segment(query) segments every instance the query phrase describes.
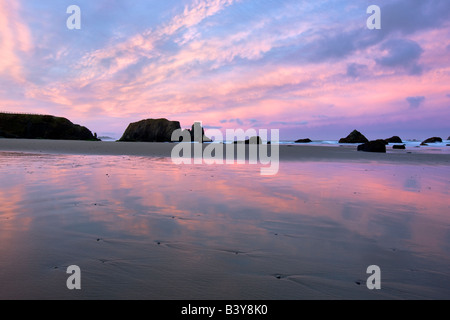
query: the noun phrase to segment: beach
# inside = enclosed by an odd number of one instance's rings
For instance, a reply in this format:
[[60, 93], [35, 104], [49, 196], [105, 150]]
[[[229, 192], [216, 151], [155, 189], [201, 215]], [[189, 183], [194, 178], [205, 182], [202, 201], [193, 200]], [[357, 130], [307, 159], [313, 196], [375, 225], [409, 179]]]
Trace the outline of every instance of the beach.
[[258, 309], [274, 319], [301, 313], [299, 300], [450, 300], [450, 107], [450, 41], [450, 0], [419, 1], [391, 0], [373, 4], [362, 1], [269, 1], [245, 0], [103, 1], [16, 1], [0, 0], [0, 243], [0, 300], [151, 300], [146, 310], [165, 317], [255, 315]]
[[[172, 150], [175, 144], [171, 143], [137, 142], [105, 142], [54, 140], [16, 139], [0, 139], [0, 151], [54, 154], [95, 155], [105, 155], [118, 156], [122, 155], [150, 157], [171, 157]], [[356, 152], [357, 144], [349, 145], [332, 145], [328, 146], [306, 145], [285, 145], [279, 144], [279, 159], [287, 161], [321, 160], [378, 161], [418, 163], [450, 164], [450, 147], [444, 147], [436, 150], [429, 148], [409, 148], [406, 150], [391, 150], [386, 154], [382, 154], [362, 152]], [[223, 145], [224, 155], [226, 158], [226, 145]], [[248, 161], [248, 150], [249, 146], [246, 146], [247, 150], [246, 156]], [[234, 159], [238, 155], [236, 150]], [[204, 144], [203, 149], [208, 145]]]
[[[355, 146], [279, 145], [279, 171], [275, 175], [263, 176], [260, 171], [262, 164], [174, 164], [170, 157], [174, 143], [135, 143], [0, 139], [0, 237], [5, 246], [0, 247], [0, 299], [212, 299], [247, 300], [361, 299], [450, 299], [450, 222], [448, 197], [450, 188], [450, 154], [422, 152], [418, 149], [392, 150], [385, 154], [357, 152]], [[81, 272], [81, 290], [67, 290], [67, 269], [70, 265], [79, 265]], [[366, 285], [369, 275], [366, 269], [374, 264], [381, 269], [381, 290], [370, 290]]]

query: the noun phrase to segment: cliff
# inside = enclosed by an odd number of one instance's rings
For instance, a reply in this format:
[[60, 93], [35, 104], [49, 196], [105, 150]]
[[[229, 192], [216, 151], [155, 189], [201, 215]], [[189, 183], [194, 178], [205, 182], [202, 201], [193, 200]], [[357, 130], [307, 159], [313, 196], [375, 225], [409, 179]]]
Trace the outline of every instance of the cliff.
[[87, 128], [73, 123], [65, 118], [48, 115], [13, 114], [8, 113], [0, 113], [0, 137], [6, 138], [29, 139], [41, 139], [64, 140], [88, 140], [99, 141], [94, 134]]

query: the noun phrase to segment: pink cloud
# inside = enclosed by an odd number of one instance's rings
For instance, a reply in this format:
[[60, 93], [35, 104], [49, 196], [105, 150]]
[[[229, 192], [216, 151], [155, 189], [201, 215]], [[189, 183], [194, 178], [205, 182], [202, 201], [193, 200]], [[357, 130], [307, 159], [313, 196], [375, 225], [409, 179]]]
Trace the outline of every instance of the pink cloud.
[[[195, 0], [166, 22], [117, 42], [114, 37], [106, 46], [83, 51], [80, 59], [71, 59], [70, 45], [65, 44], [42, 54], [55, 71], [43, 79], [21, 85], [25, 101], [21, 104], [7, 98], [7, 92], [1, 94], [5, 108], [41, 108], [79, 121], [108, 117], [127, 125], [129, 120], [151, 117], [165, 117], [182, 121], [182, 126], [189, 126], [198, 119], [211, 126], [233, 127], [238, 123], [220, 123], [225, 119], [239, 119], [245, 126], [277, 124], [281, 126], [300, 125], [310, 127], [336, 123], [350, 123], [362, 119], [377, 121], [388, 115], [390, 119], [417, 118], [425, 108], [430, 115], [445, 112], [450, 74], [447, 55], [449, 43], [434, 39], [448, 39], [450, 29], [446, 28], [417, 32], [402, 40], [413, 42], [424, 51], [413, 61], [424, 68], [422, 74], [411, 76], [403, 69], [380, 65], [376, 60], [390, 52], [382, 52], [384, 40], [359, 47], [355, 37], [361, 37], [361, 42], [374, 40], [358, 32], [353, 18], [349, 18], [342, 31], [343, 37], [337, 37], [333, 32], [336, 22], [324, 27], [322, 19], [329, 15], [306, 15], [315, 10], [315, 5], [296, 6], [245, 23], [245, 28], [230, 27], [214, 16], [241, 1], [229, 0]], [[0, 0], [0, 48], [4, 56], [0, 63], [0, 75], [24, 82], [26, 73], [22, 57], [34, 49], [28, 28], [20, 16], [20, 8], [17, 3]], [[421, 107], [413, 110], [419, 114], [404, 114], [408, 109], [406, 97], [427, 97]], [[335, 56], [343, 40], [343, 54]], [[300, 8], [306, 19], [297, 19]], [[349, 73], [348, 66], [355, 66], [354, 70]], [[329, 46], [324, 40], [333, 40]], [[39, 79], [38, 68], [35, 77]]]
[[12, 77], [15, 81], [22, 82], [24, 81], [23, 69], [21, 64], [20, 53], [26, 53], [32, 50], [32, 44], [29, 30], [26, 24], [21, 20], [19, 2], [17, 1], [0, 0], [0, 51], [2, 54], [2, 59], [0, 59], [0, 74]]
[[240, 0], [196, 0], [191, 7], [186, 6], [183, 13], [176, 16], [166, 25], [159, 31], [165, 35], [171, 35], [183, 28], [189, 28], [194, 26], [198, 24], [205, 19], [216, 14], [228, 6]]

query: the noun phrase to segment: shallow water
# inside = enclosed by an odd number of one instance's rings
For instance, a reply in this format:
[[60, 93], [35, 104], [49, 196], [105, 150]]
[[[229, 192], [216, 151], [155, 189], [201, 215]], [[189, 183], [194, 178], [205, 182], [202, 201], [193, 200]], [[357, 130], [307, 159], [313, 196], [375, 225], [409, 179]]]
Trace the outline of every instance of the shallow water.
[[[0, 299], [323, 299], [450, 299], [450, 237], [449, 166], [427, 166], [361, 162], [282, 162], [277, 176], [260, 176], [260, 167], [253, 165], [175, 165], [168, 159], [114, 156], [38, 155], [2, 152], [0, 158]], [[67, 268], [70, 264], [81, 267], [81, 291], [71, 291], [66, 288]], [[366, 268], [377, 264], [381, 269], [381, 290], [368, 290]]]

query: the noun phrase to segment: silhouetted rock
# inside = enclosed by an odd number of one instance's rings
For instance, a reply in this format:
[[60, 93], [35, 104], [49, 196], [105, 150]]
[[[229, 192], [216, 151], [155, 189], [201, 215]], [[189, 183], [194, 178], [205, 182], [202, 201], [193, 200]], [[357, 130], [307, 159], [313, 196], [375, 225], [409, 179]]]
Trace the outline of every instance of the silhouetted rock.
[[6, 113], [0, 113], [0, 136], [7, 138], [30, 139], [41, 139], [64, 140], [87, 140], [98, 141], [91, 131], [85, 127], [73, 123], [65, 118], [48, 115], [13, 114]]
[[349, 134], [346, 138], [343, 138], [339, 140], [339, 143], [365, 143], [369, 142], [369, 140], [357, 130], [354, 130], [353, 132]]
[[442, 138], [438, 137], [434, 137], [427, 139], [424, 141], [423, 141], [421, 145], [425, 145], [431, 143], [441, 143], [443, 142]]
[[360, 151], [369, 152], [386, 153], [386, 144], [382, 141], [384, 140], [378, 140], [374, 141], [371, 141], [358, 146], [357, 150]]
[[449, 140], [450, 140], [450, 136], [446, 139]]
[[257, 137], [252, 137], [244, 142], [246, 143], [244, 144], [261, 144], [263, 143], [262, 140], [259, 136], [255, 136]]
[[172, 133], [176, 130], [181, 128], [179, 121], [170, 121], [166, 119], [148, 119], [144, 120], [130, 124], [119, 141], [132, 142], [172, 142]]
[[387, 140], [383, 139], [376, 139], [378, 140], [374, 140], [380, 142], [380, 143], [384, 143], [386, 145], [390, 144], [389, 143]]
[[254, 136], [256, 137], [251, 137], [251, 138], [244, 141], [235, 141], [234, 144], [240, 144], [238, 143], [249, 144], [261, 144], [263, 143], [261, 138], [258, 136]]
[[393, 145], [393, 149], [404, 150], [406, 149], [406, 145]]
[[[205, 132], [200, 122], [196, 122], [192, 125], [191, 130], [187, 130], [190, 132], [191, 137], [191, 141], [195, 141], [200, 143], [207, 142], [211, 142], [213, 141], [209, 138], [205, 136]], [[201, 133], [201, 134], [198, 133], [202, 132]]]
[[310, 143], [313, 141], [308, 138], [306, 139], [301, 139], [294, 142], [297, 143]]
[[0, 131], [0, 138], [16, 138], [16, 136], [14, 136], [6, 132], [3, 132], [1, 129]]
[[401, 138], [397, 136], [394, 136], [392, 137], [384, 140], [388, 143], [403, 143], [402, 139]]

